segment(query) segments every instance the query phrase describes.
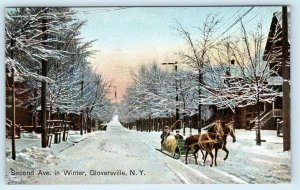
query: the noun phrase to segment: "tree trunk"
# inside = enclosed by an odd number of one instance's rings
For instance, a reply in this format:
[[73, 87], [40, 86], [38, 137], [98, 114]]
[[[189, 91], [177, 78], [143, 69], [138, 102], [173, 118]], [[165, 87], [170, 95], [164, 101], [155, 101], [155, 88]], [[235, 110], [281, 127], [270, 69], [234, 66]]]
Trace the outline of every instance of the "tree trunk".
[[260, 128], [261, 130], [260, 121], [260, 106], [259, 91], [257, 94], [257, 115], [258, 113], [257, 118], [257, 122], [256, 137], [256, 145], [261, 145], [261, 137]]
[[[12, 145], [12, 159], [15, 160], [16, 158], [16, 153], [15, 148], [16, 150], [15, 143], [15, 89], [14, 80], [15, 70], [13, 66], [12, 71], [11, 83], [12, 95], [12, 111], [11, 128]], [[11, 41], [11, 56], [10, 54], [11, 59], [14, 59], [13, 51], [12, 49], [14, 45], [14, 41], [12, 39]]]
[[[44, 148], [48, 146], [47, 131], [46, 127], [47, 127], [47, 105], [47, 98], [46, 100], [47, 94], [47, 82], [45, 81], [42, 82], [41, 93], [41, 120], [42, 136], [41, 134], [42, 147]], [[42, 38], [44, 42], [45, 41], [46, 41], [48, 37], [46, 31], [47, 29], [46, 24], [47, 26], [47, 21], [46, 19], [42, 19], [42, 23], [43, 25], [42, 29], [43, 33], [44, 33]], [[47, 62], [46, 60], [42, 60], [42, 76], [47, 77]], [[45, 43], [44, 45], [46, 45]]]

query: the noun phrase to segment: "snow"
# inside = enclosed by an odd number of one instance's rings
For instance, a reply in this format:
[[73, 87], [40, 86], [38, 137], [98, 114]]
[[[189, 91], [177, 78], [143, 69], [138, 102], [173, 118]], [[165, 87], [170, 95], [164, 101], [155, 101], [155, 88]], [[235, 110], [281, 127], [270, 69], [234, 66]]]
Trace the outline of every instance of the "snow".
[[34, 147], [29, 148], [25, 148], [20, 151], [17, 151], [16, 156], [16, 161], [12, 160], [7, 157], [11, 157], [11, 151], [6, 151], [9, 152], [6, 156], [6, 169], [7, 167], [6, 174], [6, 181], [8, 184], [12, 184], [25, 182], [26, 177], [22, 176], [19, 178], [15, 176], [9, 174], [11, 170], [20, 171], [27, 171], [37, 169], [43, 165], [47, 165], [47, 167], [57, 164], [58, 160], [59, 160], [58, 156], [57, 156], [52, 153], [50, 148], [38, 148], [34, 146]]
[[34, 132], [30, 133], [22, 133], [22, 138], [36, 139], [41, 138], [41, 135]]
[[6, 183], [11, 184], [23, 184], [27, 182], [32, 179], [32, 175], [27, 178], [26, 176], [17, 176], [9, 175], [12, 168], [17, 171], [38, 171], [40, 168], [51, 167], [58, 164], [61, 159], [59, 153], [68, 148], [81, 141], [86, 140], [90, 136], [94, 136], [98, 132], [84, 134], [81, 136], [79, 131], [70, 130], [69, 134], [69, 138], [67, 142], [63, 142], [59, 144], [52, 144], [50, 149], [49, 147], [45, 148], [39, 148], [41, 143], [41, 134], [34, 133], [23, 133], [21, 139], [16, 139], [16, 160], [11, 160], [11, 140], [6, 138]]
[[[78, 131], [70, 131], [68, 142], [63, 142], [59, 144], [54, 144], [49, 148], [42, 149], [32, 145], [40, 143], [40, 139], [32, 139], [28, 138], [18, 139], [17, 144], [17, 160], [13, 161], [10, 154], [9, 141], [7, 141], [6, 158], [6, 182], [10, 184], [124, 184], [176, 184], [181, 183], [190, 184], [231, 183], [235, 184], [262, 183], [289, 183], [291, 180], [291, 175], [290, 152], [282, 152], [282, 138], [276, 136], [276, 131], [261, 130], [262, 139], [267, 140], [260, 146], [255, 146], [255, 131], [236, 130], [237, 143], [233, 143], [229, 136], [227, 147], [230, 152], [227, 160], [223, 161], [225, 154], [221, 149], [218, 153], [218, 167], [209, 167], [210, 161], [209, 156], [205, 165], [194, 165], [194, 158], [188, 158], [188, 165], [184, 164], [184, 157], [177, 160], [171, 158], [154, 149], [160, 148], [160, 132], [139, 132], [123, 128], [120, 124], [116, 115], [113, 120], [108, 123], [107, 131], [101, 131], [85, 134], [81, 136]], [[19, 176], [15, 177], [10, 175], [10, 168], [17, 170], [22, 170], [29, 171], [33, 169], [36, 171], [42, 169], [54, 174], [54, 171], [60, 171], [60, 175], [42, 176]], [[123, 171], [128, 175], [90, 175], [90, 170], [95, 170], [102, 173], [109, 172]], [[64, 175], [63, 170], [71, 170], [85, 172], [85, 175], [81, 176], [74, 175], [72, 176]], [[142, 170], [146, 175], [129, 175], [129, 170]], [[186, 129], [186, 136], [189, 136], [189, 129]], [[197, 135], [197, 130], [193, 130], [192, 133]], [[197, 161], [202, 162], [200, 157]]]

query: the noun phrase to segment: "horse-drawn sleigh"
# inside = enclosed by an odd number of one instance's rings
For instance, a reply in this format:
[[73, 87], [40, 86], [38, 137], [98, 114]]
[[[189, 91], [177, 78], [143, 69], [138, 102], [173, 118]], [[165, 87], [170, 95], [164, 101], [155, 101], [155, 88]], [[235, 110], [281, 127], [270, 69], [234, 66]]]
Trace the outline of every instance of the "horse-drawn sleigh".
[[[197, 157], [198, 159], [198, 151], [200, 150], [202, 154], [203, 163], [205, 164], [206, 159], [208, 154], [209, 154], [212, 160], [210, 166], [213, 166], [213, 162], [217, 167], [217, 155], [219, 148], [226, 152], [225, 160], [228, 158], [229, 152], [226, 147], [227, 141], [227, 136], [229, 135], [233, 138], [233, 142], [237, 141], [236, 140], [235, 133], [233, 122], [231, 122], [222, 126], [220, 121], [217, 121], [209, 126], [207, 132], [199, 135], [193, 135], [184, 139], [186, 140], [180, 139], [176, 139], [174, 135], [168, 135], [161, 143], [161, 149], [156, 149], [161, 152], [173, 158], [178, 159], [183, 156], [185, 156], [185, 163], [187, 164], [187, 157], [193, 155], [195, 160], [195, 164], [198, 164]], [[215, 149], [215, 155], [211, 152]], [[206, 151], [205, 156], [203, 151]]]
[[179, 159], [183, 154], [184, 139], [176, 139], [174, 135], [169, 135], [167, 138], [162, 141], [161, 145], [161, 149], [155, 149], [175, 159]]

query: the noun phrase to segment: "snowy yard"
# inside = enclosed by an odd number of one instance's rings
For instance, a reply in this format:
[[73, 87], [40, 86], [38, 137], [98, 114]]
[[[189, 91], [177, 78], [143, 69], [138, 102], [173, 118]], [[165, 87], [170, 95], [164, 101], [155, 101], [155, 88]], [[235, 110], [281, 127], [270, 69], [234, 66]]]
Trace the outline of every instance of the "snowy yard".
[[[291, 180], [291, 175], [290, 152], [282, 152], [282, 138], [277, 137], [275, 131], [262, 131], [262, 139], [267, 140], [260, 146], [255, 146], [255, 131], [236, 130], [237, 143], [232, 143], [231, 137], [228, 137], [228, 148], [230, 152], [229, 157], [226, 161], [223, 161], [225, 154], [222, 150], [218, 151], [218, 167], [209, 167], [210, 158], [207, 159], [206, 166], [195, 165], [194, 160], [190, 158], [187, 165], [184, 164], [184, 157], [179, 160], [175, 160], [155, 150], [160, 147], [160, 132], [142, 132], [130, 131], [124, 128], [116, 121], [111, 121], [107, 130], [86, 134], [82, 137], [75, 132], [71, 132], [69, 140], [45, 149], [39, 148], [40, 144], [40, 140], [38, 135], [27, 136], [17, 141], [17, 160], [13, 161], [10, 157], [10, 141], [7, 139], [6, 178], [6, 182], [10, 184], [76, 184], [80, 183], [85, 184], [127, 184], [144, 183], [148, 184], [177, 183], [261, 183], [289, 183]], [[12, 175], [12, 170], [26, 174]], [[68, 173], [71, 169], [73, 173]]]

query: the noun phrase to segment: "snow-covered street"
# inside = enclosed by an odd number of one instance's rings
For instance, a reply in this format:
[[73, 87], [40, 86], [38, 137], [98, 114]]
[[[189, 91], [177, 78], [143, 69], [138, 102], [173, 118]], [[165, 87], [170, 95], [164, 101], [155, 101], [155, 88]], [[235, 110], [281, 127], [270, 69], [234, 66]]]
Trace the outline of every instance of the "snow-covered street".
[[[199, 184], [268, 184], [291, 183], [292, 179], [291, 159], [297, 151], [291, 148], [294, 133], [292, 106], [297, 107], [291, 100], [292, 95], [290, 39], [291, 11], [289, 5], [197, 6], [186, 7], [174, 6], [167, 7], [103, 6], [88, 7], [72, 6], [62, 7], [48, 6], [18, 6], [11, 4], [4, 9], [4, 42], [5, 93], [4, 110], [0, 113], [5, 113], [5, 183], [10, 184]], [[191, 153], [201, 148], [196, 162]], [[187, 160], [184, 153], [192, 148]], [[202, 162], [205, 152], [206, 163]], [[299, 160], [293, 158], [294, 163]]]
[[[37, 148], [32, 149], [31, 154], [35, 155], [35, 159], [40, 159], [40, 161], [25, 162], [26, 152], [30, 154], [29, 149], [23, 150], [18, 156], [16, 162], [8, 158], [6, 162], [7, 178], [7, 183], [52, 184], [139, 184], [144, 184], [195, 183], [285, 183], [291, 181], [289, 152], [282, 153], [280, 141], [282, 139], [269, 134], [275, 131], [265, 131], [262, 133], [267, 141], [261, 147], [257, 147], [253, 139], [254, 135], [249, 136], [253, 131], [236, 130], [237, 142], [233, 143], [229, 138], [228, 148], [230, 152], [228, 160], [223, 162], [224, 152], [220, 151], [218, 158], [218, 167], [209, 167], [210, 158], [209, 157], [205, 167], [198, 165], [194, 165], [193, 159], [189, 159], [189, 164], [185, 165], [182, 158], [179, 160], [175, 160], [155, 150], [155, 148], [159, 148], [160, 140], [158, 132], [150, 132], [152, 133], [131, 131], [123, 128], [117, 120], [110, 121], [107, 131], [95, 132], [87, 138], [60, 152], [58, 151], [54, 152], [49, 149], [44, 150]], [[34, 175], [20, 176], [15, 177], [11, 175], [11, 170], [31, 172], [34, 167]]]

